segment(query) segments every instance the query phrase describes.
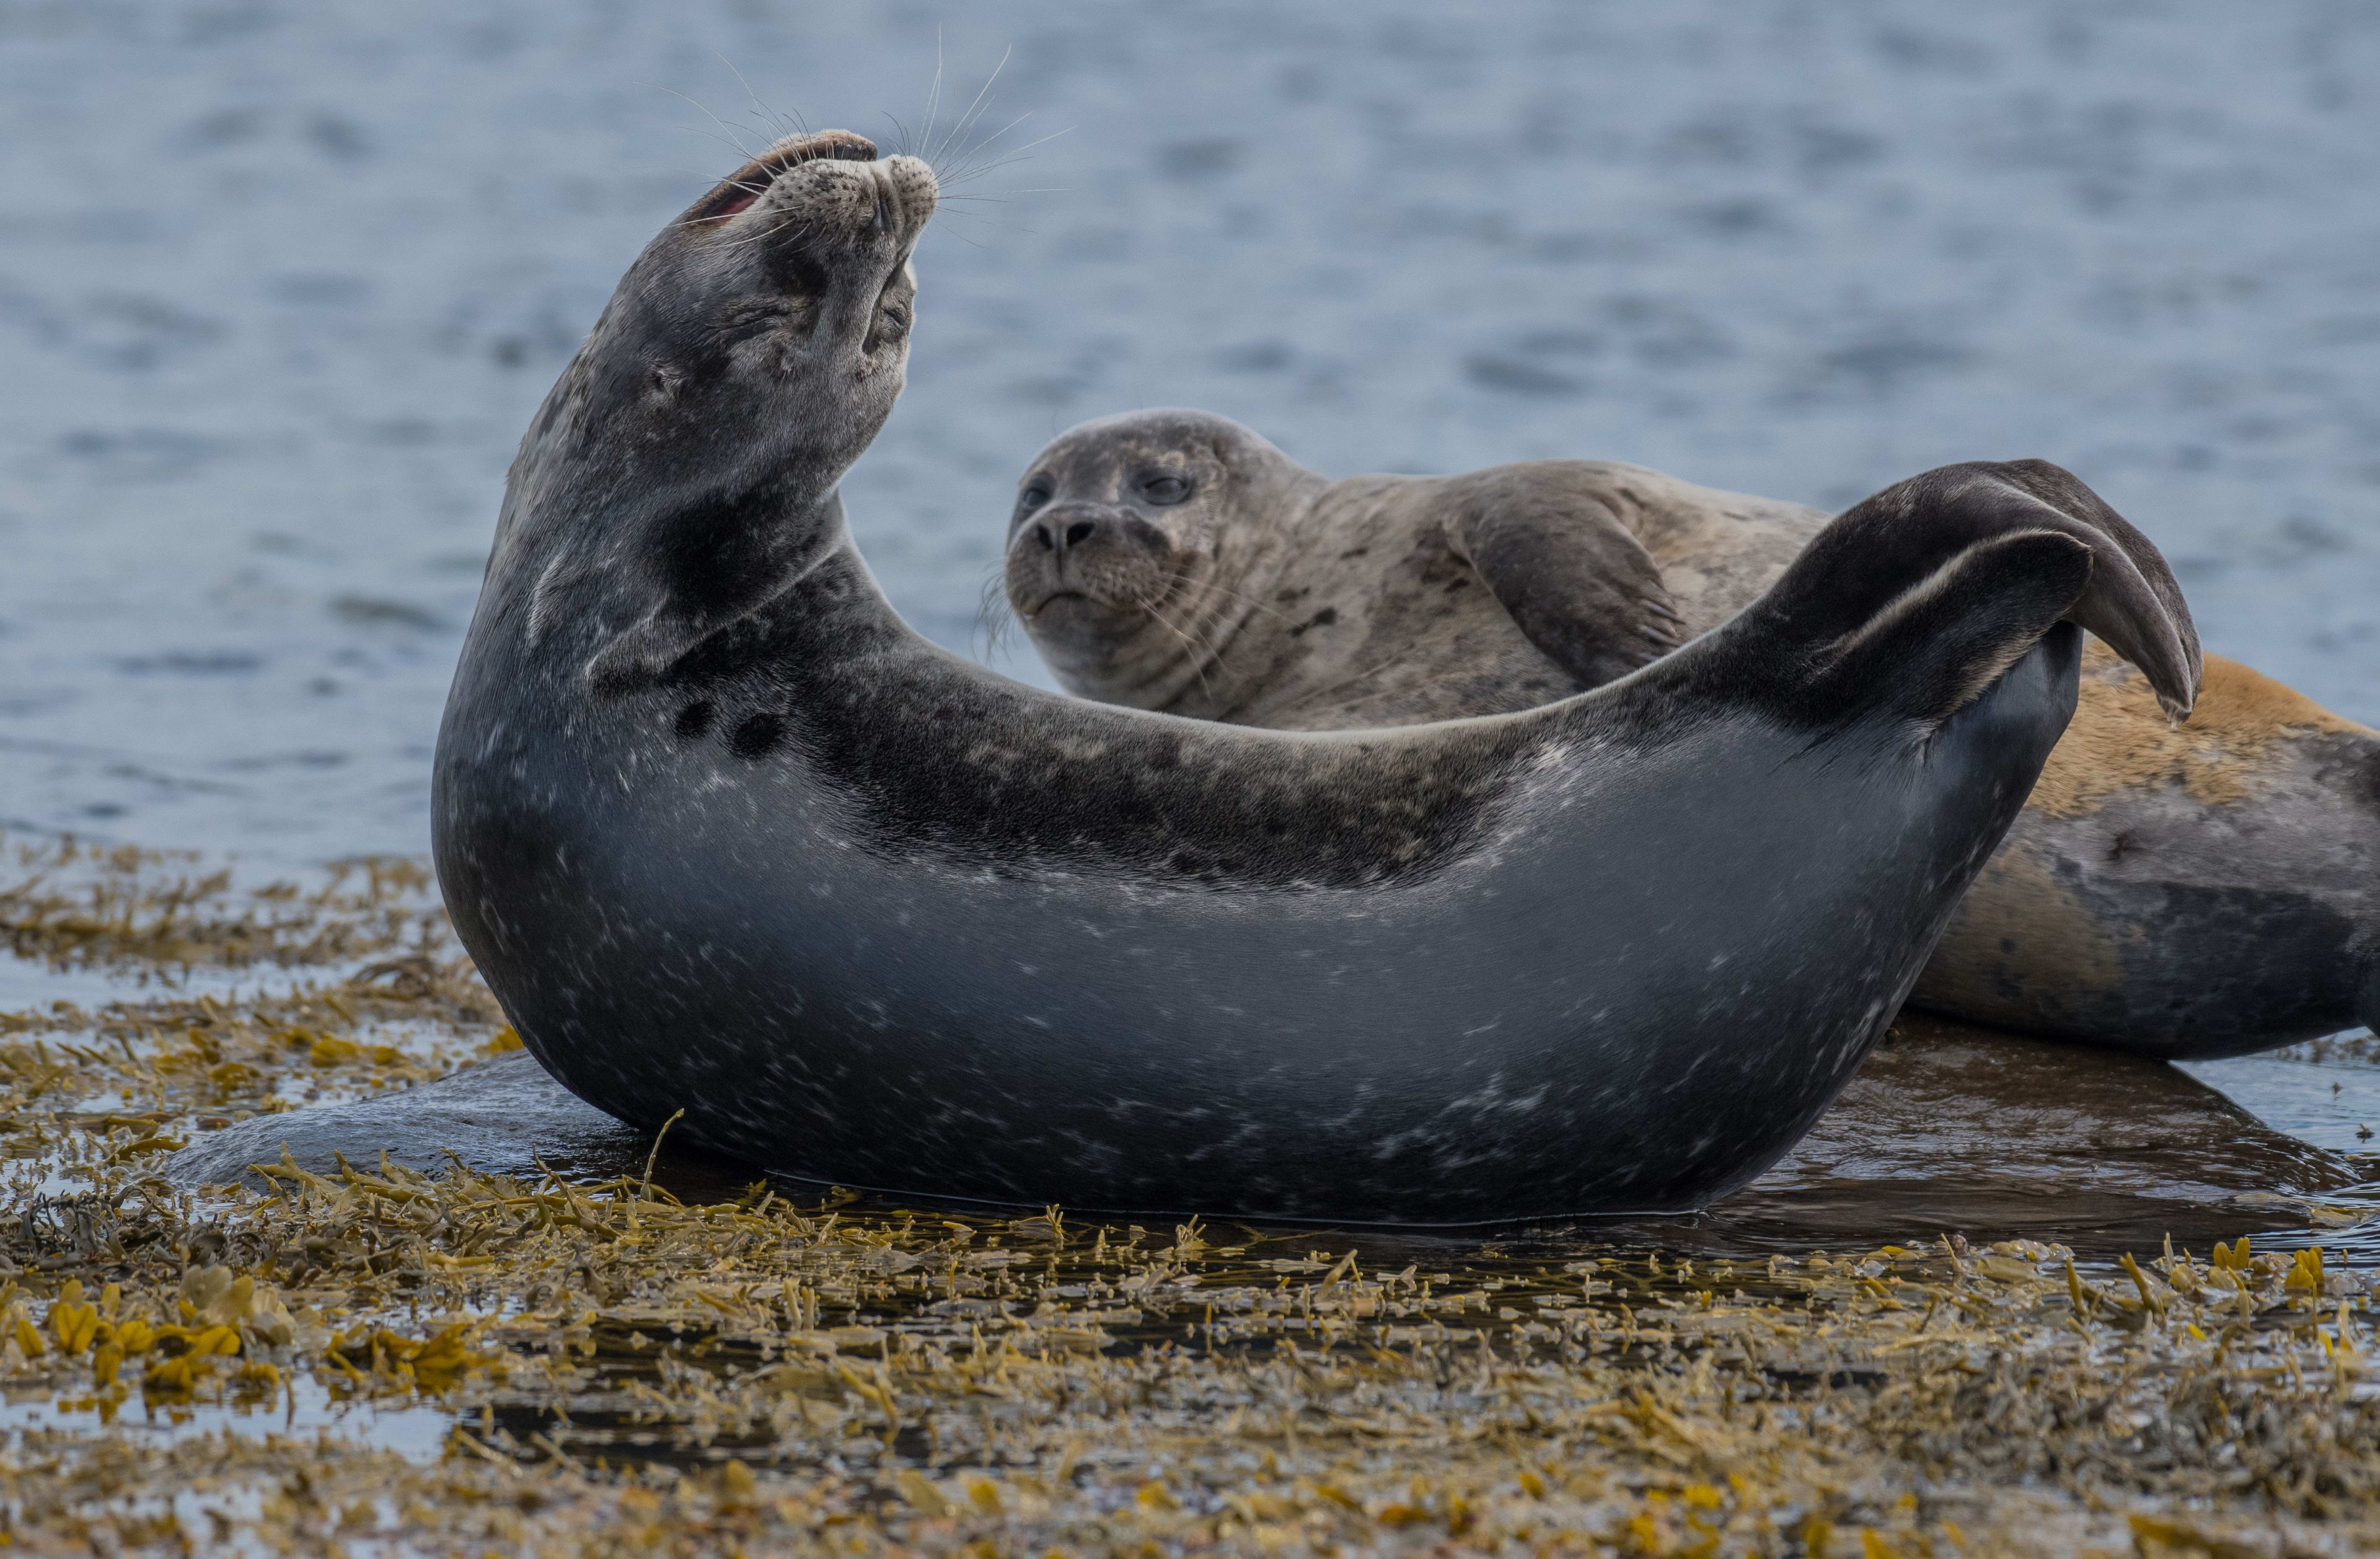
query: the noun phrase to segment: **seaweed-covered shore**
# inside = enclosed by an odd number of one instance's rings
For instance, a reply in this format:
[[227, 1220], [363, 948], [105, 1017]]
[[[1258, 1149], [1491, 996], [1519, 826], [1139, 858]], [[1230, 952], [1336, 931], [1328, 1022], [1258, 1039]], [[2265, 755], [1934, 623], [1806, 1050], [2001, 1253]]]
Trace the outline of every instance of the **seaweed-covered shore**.
[[1958, 1239], [1735, 1259], [1609, 1244], [1579, 1228], [1439, 1237], [902, 1206], [740, 1176], [665, 1144], [617, 1173], [510, 1176], [376, 1163], [272, 1170], [269, 1191], [185, 1192], [155, 1171], [185, 1141], [248, 1115], [409, 1086], [516, 1043], [451, 942], [417, 867], [361, 862], [307, 888], [250, 883], [185, 861], [39, 842], [9, 848], [0, 933], [70, 995], [0, 1017], [0, 1114], [11, 1202], [0, 1214], [0, 1517], [10, 1543], [34, 1552], [881, 1553], [1495, 1552], [1729, 1554], [2350, 1553], [2380, 1547], [2380, 1413], [2372, 1274], [2299, 1248], [2144, 1249], [2108, 1262], [2036, 1242]]

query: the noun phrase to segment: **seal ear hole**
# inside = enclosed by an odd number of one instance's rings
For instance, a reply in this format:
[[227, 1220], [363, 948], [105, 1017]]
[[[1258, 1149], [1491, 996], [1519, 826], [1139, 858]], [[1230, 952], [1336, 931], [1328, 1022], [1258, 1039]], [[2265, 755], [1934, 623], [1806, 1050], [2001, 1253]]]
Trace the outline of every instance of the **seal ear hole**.
[[730, 737], [729, 747], [735, 755], [749, 760], [755, 760], [764, 756], [783, 743], [785, 735], [784, 723], [782, 717], [772, 713], [761, 712], [747, 717], [737, 725]]
[[735, 186], [735, 192], [705, 213], [714, 220], [723, 220], [748, 209], [756, 201], [766, 186], [747, 186], [740, 183]]
[[715, 706], [708, 700], [700, 700], [690, 704], [681, 711], [674, 723], [674, 732], [679, 738], [689, 740], [699, 737], [709, 730], [715, 715]]

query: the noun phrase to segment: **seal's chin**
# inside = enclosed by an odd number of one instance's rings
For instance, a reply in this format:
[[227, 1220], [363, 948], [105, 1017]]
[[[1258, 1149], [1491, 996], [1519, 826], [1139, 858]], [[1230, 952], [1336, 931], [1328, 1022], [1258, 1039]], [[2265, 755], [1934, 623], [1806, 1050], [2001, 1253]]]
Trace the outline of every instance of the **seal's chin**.
[[805, 163], [828, 160], [873, 163], [880, 153], [872, 141], [852, 132], [832, 129], [814, 134], [791, 136], [779, 140], [722, 182], [686, 220], [692, 222], [722, 223], [752, 207], [784, 173]]
[[1018, 615], [1038, 630], [1062, 630], [1068, 627], [1087, 624], [1110, 608], [1083, 592], [1075, 591], [1060, 591], [1044, 595], [1030, 607], [1018, 609]]

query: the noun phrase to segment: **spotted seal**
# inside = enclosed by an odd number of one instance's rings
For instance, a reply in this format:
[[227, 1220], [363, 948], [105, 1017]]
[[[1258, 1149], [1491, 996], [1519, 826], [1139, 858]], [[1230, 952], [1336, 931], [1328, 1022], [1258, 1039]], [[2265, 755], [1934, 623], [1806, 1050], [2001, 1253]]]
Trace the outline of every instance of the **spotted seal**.
[[[1205, 413], [1160, 409], [1090, 422], [1059, 437], [1026, 469], [1010, 521], [1005, 592], [1044, 658], [1071, 690], [1126, 705], [1280, 728], [1343, 729], [1519, 710], [1605, 683], [1726, 620], [1767, 589], [1828, 521], [1816, 509], [1698, 486], [1640, 467], [1580, 460], [1533, 461], [1443, 478], [1370, 476], [1327, 481], [1235, 421]], [[2203, 696], [2186, 725], [2172, 721], [2145, 678], [2101, 643], [2086, 649], [2080, 710], [2018, 822], [1955, 918], [1913, 992], [1919, 1006], [2004, 1029], [2101, 1043], [2167, 1058], [2233, 1055], [2380, 1021], [2380, 737], [2236, 663], [2207, 657]]]
[[1519, 714], [1367, 733], [1282, 733], [1133, 711], [1024, 688], [933, 646], [898, 620], [850, 542], [837, 483], [893, 408], [915, 303], [910, 253], [937, 196], [930, 169], [837, 131], [782, 142], [697, 202], [640, 254], [524, 436], [433, 760], [433, 850], [457, 932], [531, 1053], [581, 1098], [649, 1130], [681, 1109], [687, 1139], [774, 1171], [855, 1187], [1076, 1207], [1436, 1224], [1699, 1204], [1743, 1183], [1786, 1151], [1859, 1065], [2063, 729], [2076, 691], [2082, 618], [2130, 637], [2175, 698], [2189, 697], [2185, 615], [2137, 584], [2155, 550], [2047, 468], [1949, 467], [1897, 485], [1836, 520], [1759, 602], [1689, 648], [1598, 691]]

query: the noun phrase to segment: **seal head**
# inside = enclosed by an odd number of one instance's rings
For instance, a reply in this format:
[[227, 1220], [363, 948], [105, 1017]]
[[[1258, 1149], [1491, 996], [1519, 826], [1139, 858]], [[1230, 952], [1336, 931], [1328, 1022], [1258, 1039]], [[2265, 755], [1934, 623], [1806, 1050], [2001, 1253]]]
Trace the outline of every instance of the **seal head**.
[[928, 165], [914, 157], [878, 158], [872, 143], [844, 131], [783, 139], [698, 200], [640, 254], [526, 435], [508, 490], [490, 579], [529, 579], [528, 629], [533, 639], [559, 629], [590, 643], [589, 673], [608, 686], [654, 677], [710, 626], [748, 606], [769, 582], [833, 545], [840, 528], [752, 527], [731, 518], [750, 505], [829, 493], [888, 418], [904, 383], [917, 288], [910, 251], [935, 208], [938, 186]]
[[1087, 423], [1048, 445], [1021, 481], [1009, 530], [1003, 583], [1010, 604], [1064, 685], [1084, 696], [1146, 708], [1170, 709], [1195, 688], [1212, 700], [1215, 671], [1229, 658], [1223, 650], [1269, 607], [1265, 597], [1287, 551], [1282, 529], [1241, 523], [1247, 514], [1297, 515], [1327, 484], [1245, 426], [1208, 413], [1161, 408]]

